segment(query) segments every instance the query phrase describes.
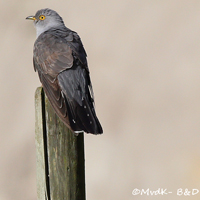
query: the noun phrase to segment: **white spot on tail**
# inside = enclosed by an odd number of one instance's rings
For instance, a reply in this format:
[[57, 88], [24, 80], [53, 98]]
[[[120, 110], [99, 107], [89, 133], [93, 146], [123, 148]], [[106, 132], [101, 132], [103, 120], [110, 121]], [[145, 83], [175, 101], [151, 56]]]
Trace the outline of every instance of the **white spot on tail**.
[[77, 136], [79, 135], [79, 133], [83, 133], [85, 131], [74, 131], [76, 137]]
[[83, 130], [81, 131], [73, 131], [78, 134], [79, 133], [85, 132]]
[[78, 133], [84, 133], [84, 131], [74, 131], [74, 135], [77, 136], [80, 134]]

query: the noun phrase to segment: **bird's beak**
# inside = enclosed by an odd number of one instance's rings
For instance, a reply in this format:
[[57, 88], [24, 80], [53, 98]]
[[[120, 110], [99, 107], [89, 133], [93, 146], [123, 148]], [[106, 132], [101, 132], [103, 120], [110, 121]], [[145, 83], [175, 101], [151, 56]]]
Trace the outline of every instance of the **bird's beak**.
[[25, 18], [29, 20], [34, 20], [35, 21], [36, 20], [35, 16], [29, 16]]

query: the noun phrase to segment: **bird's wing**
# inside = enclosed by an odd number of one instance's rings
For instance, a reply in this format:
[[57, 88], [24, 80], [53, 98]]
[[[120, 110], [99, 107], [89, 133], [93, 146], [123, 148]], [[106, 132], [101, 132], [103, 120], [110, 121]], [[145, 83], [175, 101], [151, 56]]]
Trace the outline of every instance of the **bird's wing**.
[[81, 63], [84, 68], [89, 72], [89, 70], [87, 64], [87, 58], [86, 60], [87, 55], [84, 48], [80, 38], [79, 36], [76, 32], [70, 31], [69, 32], [65, 38], [65, 41], [66, 39], [68, 45], [69, 45], [73, 52], [74, 57], [78, 59]]
[[94, 107], [94, 98], [92, 86], [89, 74], [89, 71], [87, 63], [87, 58], [86, 60], [87, 55], [84, 48], [80, 38], [76, 32], [70, 31], [65, 38], [65, 39], [72, 50], [74, 60], [73, 67], [62, 72], [58, 76], [59, 84], [66, 98], [68, 109], [69, 118], [71, 126], [74, 130], [84, 130], [85, 132], [97, 134], [102, 133], [103, 131], [99, 121], [96, 115]]
[[33, 59], [34, 67], [38, 72], [40, 80], [43, 86], [45, 92], [49, 100], [55, 111], [65, 124], [69, 126], [69, 121], [68, 121], [66, 101], [59, 85], [57, 77], [59, 73], [68, 68], [71, 68], [73, 64], [73, 60], [72, 51], [70, 47], [61, 39], [51, 34], [41, 34], [36, 41], [34, 47], [34, 54]]

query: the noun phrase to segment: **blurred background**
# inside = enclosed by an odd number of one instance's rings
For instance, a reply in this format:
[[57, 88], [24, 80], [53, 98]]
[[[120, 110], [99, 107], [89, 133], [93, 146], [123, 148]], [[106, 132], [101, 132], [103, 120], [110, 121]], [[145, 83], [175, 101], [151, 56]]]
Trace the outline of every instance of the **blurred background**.
[[[119, 1], [113, 0], [79, 1], [46, 0], [40, 1], [14, 0], [10, 1], [0, 0], [0, 38], [1, 42], [0, 49], [1, 64], [0, 69], [0, 80], [1, 84], [0, 101], [1, 108], [0, 117], [0, 200], [36, 200], [36, 160], [34, 132], [34, 94], [37, 87], [41, 85], [32, 65], [32, 52], [36, 34], [32, 22], [24, 20], [27, 16], [35, 14], [37, 10], [48, 7], [57, 11], [63, 18], [67, 27], [77, 32], [81, 37], [88, 55], [88, 59], [95, 96], [96, 106], [96, 111], [104, 129], [104, 134], [100, 136], [85, 135], [86, 181], [86, 190], [87, 200], [114, 200], [185, 199], [184, 196], [177, 196], [176, 192], [178, 188], [200, 189], [200, 55], [200, 1], [194, 0], [164, 0], [160, 1], [154, 0], [127, 0]], [[141, 195], [133, 196], [132, 192], [135, 188], [155, 190], [162, 187], [173, 194], [153, 196]], [[200, 193], [187, 198], [196, 200], [200, 198]]]

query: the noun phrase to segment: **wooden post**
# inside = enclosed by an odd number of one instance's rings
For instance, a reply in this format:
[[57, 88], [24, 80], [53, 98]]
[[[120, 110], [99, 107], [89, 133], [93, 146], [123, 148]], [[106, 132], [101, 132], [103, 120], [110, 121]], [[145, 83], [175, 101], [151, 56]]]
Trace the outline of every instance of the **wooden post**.
[[55, 113], [48, 100], [45, 96], [42, 88], [38, 87], [35, 94], [35, 99], [36, 121], [35, 130], [37, 162], [37, 194], [38, 200], [85, 200], [85, 180], [84, 157], [84, 138], [82, 133], [76, 136], [61, 122]]

